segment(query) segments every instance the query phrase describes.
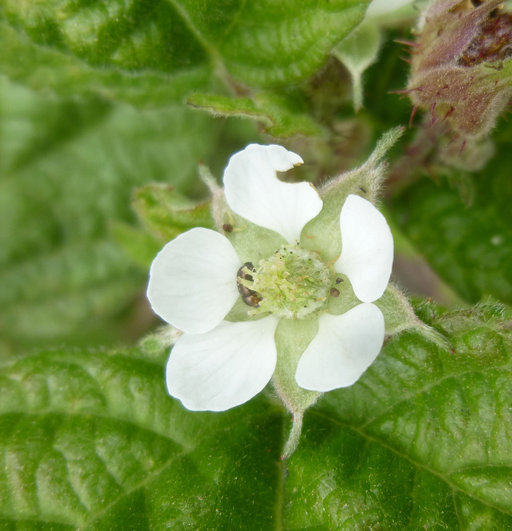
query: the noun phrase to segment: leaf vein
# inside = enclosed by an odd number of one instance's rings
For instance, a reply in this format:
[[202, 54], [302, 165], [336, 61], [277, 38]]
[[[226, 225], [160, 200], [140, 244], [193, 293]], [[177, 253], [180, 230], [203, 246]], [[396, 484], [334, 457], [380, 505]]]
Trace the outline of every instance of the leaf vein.
[[[105, 514], [113, 507], [125, 498], [132, 494], [134, 492], [144, 487], [160, 474], [173, 464], [175, 460], [186, 455], [191, 451], [186, 450], [174, 455], [160, 467], [154, 470], [138, 483], [127, 490], [113, 500], [83, 525], [89, 526], [100, 518]], [[83, 529], [86, 527], [82, 527], [78, 529]]]
[[446, 484], [453, 491], [459, 492], [474, 500], [507, 516], [512, 517], [512, 511], [507, 511], [481, 498], [473, 493], [469, 492], [454, 484], [440, 472], [416, 460], [384, 441], [373, 435], [368, 434], [362, 429], [344, 422], [338, 419], [334, 418], [319, 411], [311, 412], [318, 417], [322, 418], [340, 426], [350, 429], [366, 440], [377, 444], [393, 453], [399, 457], [404, 459], [417, 468], [422, 469], [438, 478]]
[[365, 428], [369, 425], [377, 421], [386, 415], [399, 405], [409, 402], [412, 397], [425, 393], [437, 387], [448, 380], [476, 374], [484, 374], [489, 371], [494, 371], [497, 369], [510, 373], [512, 376], [512, 369], [506, 366], [508, 361], [502, 365], [496, 365], [487, 369], [466, 371], [458, 373], [453, 373], [445, 376], [434, 382], [427, 384], [419, 389], [409, 393], [403, 399], [394, 402], [383, 410], [377, 415], [369, 419], [360, 426], [360, 428]]

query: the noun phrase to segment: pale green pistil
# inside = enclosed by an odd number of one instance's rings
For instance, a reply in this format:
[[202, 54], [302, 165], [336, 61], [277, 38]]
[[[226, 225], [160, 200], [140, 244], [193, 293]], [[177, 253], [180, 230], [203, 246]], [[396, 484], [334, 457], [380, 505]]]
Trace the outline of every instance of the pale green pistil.
[[292, 245], [284, 245], [267, 259], [261, 260], [254, 270], [247, 268], [245, 278], [239, 278], [238, 282], [258, 294], [261, 299], [258, 304], [251, 312], [252, 314], [271, 313], [279, 317], [301, 319], [305, 318], [325, 305], [333, 282], [333, 274], [326, 264], [319, 259], [317, 254]]

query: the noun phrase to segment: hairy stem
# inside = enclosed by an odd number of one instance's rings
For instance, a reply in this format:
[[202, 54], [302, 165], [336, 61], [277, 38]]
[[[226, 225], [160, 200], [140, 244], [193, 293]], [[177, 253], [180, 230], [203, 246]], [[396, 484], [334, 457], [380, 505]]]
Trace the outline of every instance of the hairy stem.
[[282, 461], [290, 457], [298, 446], [299, 441], [302, 429], [303, 419], [303, 412], [295, 412], [292, 417], [292, 425], [287, 442], [285, 444], [281, 458]]

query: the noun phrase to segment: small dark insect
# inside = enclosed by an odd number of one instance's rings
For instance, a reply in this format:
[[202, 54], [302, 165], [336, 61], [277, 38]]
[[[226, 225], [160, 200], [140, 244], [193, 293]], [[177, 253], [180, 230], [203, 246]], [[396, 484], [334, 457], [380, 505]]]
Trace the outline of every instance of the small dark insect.
[[222, 227], [225, 232], [230, 233], [233, 231], [233, 226], [231, 224], [227, 223], [223, 224], [223, 227]]
[[254, 265], [250, 262], [245, 262], [240, 268], [237, 273], [237, 287], [243, 301], [246, 304], [253, 307], [259, 307], [259, 303], [261, 302], [262, 298], [258, 293], [245, 286], [238, 281], [238, 279], [244, 279], [249, 281], [253, 281], [253, 276], [246, 272], [245, 270], [255, 271]]
[[330, 289], [330, 295], [333, 297], [338, 297], [340, 295], [340, 291], [336, 288], [334, 288], [334, 287]]
[[363, 187], [361, 186], [359, 187], [362, 192], [366, 194], [367, 192], [367, 190]]
[[343, 280], [341, 277], [337, 277], [335, 283], [337, 284], [339, 284], [344, 281]]

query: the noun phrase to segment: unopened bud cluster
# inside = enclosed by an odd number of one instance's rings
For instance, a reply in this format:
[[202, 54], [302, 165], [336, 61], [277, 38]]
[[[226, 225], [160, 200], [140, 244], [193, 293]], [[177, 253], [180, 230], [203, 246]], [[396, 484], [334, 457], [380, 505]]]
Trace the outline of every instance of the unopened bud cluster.
[[512, 96], [512, 14], [505, 11], [501, 0], [437, 0], [430, 4], [422, 16], [418, 38], [412, 45], [411, 73], [407, 91], [415, 108], [429, 112], [432, 125], [442, 119], [447, 124], [454, 137], [473, 142], [486, 136], [495, 124], [497, 118], [509, 103]]

